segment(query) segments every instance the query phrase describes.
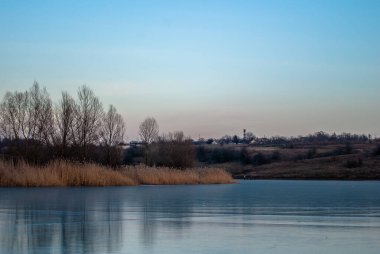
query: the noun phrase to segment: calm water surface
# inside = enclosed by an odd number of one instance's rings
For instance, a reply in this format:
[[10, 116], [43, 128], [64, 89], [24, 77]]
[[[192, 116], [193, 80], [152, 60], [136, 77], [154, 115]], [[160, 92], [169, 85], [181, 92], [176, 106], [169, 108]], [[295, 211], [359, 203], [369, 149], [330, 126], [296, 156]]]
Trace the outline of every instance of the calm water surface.
[[300, 181], [243, 181], [239, 184], [229, 185], [113, 187], [101, 188], [0, 188], [0, 253], [160, 253], [164, 254], [179, 253], [315, 253], [354, 254], [379, 253], [380, 247], [380, 182]]

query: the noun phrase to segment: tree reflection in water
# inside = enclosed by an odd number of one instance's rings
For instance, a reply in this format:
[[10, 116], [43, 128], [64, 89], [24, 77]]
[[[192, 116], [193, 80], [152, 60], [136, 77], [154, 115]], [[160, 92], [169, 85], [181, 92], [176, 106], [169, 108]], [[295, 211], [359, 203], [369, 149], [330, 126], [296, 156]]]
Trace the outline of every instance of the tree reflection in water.
[[114, 187], [96, 188], [0, 188], [0, 253], [144, 253], [167, 254], [184, 252], [189, 253], [251, 253], [253, 248], [257, 253], [367, 253], [378, 253], [380, 229], [380, 190], [378, 182], [309, 181], [243, 181], [235, 185], [159, 186]]
[[1, 209], [0, 221], [1, 233], [0, 238], [1, 248], [14, 253], [86, 253], [97, 253], [112, 252], [119, 249], [122, 238], [122, 214], [117, 202], [112, 202], [112, 198], [110, 198], [107, 191], [94, 193], [90, 191], [78, 189], [48, 189], [12, 190], [16, 193], [10, 195], [8, 200], [1, 199]]
[[27, 189], [23, 188], [1, 189], [0, 208], [0, 249], [12, 253], [107, 253], [116, 252], [122, 249], [129, 249], [128, 235], [137, 240], [131, 244], [139, 244], [145, 248], [154, 245], [157, 234], [157, 227], [169, 227], [167, 236], [172, 239], [181, 238], [183, 227], [190, 227], [191, 223], [192, 203], [191, 199], [184, 199], [181, 193], [174, 191], [175, 187], [168, 188], [162, 187], [158, 193], [151, 187], [137, 187], [82, 188], [43, 188]]

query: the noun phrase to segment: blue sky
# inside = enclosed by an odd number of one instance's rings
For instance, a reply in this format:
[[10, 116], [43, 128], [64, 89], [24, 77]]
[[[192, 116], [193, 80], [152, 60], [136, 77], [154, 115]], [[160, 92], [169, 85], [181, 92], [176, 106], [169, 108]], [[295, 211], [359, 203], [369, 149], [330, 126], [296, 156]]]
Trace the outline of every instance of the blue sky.
[[0, 0], [0, 97], [8, 90], [23, 90], [31, 86], [34, 80], [47, 87], [53, 99], [57, 99], [62, 89], [75, 94], [78, 87], [83, 84], [90, 86], [106, 106], [112, 102], [123, 115], [127, 125], [127, 136], [132, 139], [137, 137], [138, 124], [147, 116], [154, 116], [158, 121], [162, 132], [182, 130], [193, 137], [219, 137], [225, 134], [241, 133], [244, 128], [258, 135], [297, 135], [321, 130], [332, 132], [347, 131], [380, 135], [380, 99], [380, 1], [357, 0], [353, 1], [191, 1], [14, 1]]

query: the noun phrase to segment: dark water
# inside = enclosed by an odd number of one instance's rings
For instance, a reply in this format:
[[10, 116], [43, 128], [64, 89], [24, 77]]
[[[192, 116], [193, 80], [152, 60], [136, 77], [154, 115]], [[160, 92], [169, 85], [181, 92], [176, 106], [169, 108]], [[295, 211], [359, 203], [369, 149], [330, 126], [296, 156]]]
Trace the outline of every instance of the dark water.
[[380, 182], [301, 181], [250, 181], [232, 185], [117, 187], [101, 188], [0, 188], [0, 253], [176, 253], [332, 253], [336, 254], [343, 253], [380, 253]]

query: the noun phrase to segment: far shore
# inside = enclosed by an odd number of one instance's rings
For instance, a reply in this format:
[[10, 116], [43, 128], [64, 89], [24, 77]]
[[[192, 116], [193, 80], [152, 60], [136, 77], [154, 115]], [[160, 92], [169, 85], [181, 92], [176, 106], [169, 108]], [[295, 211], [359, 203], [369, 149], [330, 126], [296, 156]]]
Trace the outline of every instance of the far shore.
[[[351, 144], [348, 150], [346, 145], [317, 145], [309, 147], [306, 146], [290, 148], [246, 146], [246, 150], [250, 157], [254, 158], [260, 155], [261, 161], [253, 161], [256, 163], [250, 163], [244, 164], [238, 161], [234, 162], [220, 163], [212, 163], [207, 165], [213, 167], [222, 168], [230, 172], [235, 179], [250, 179], [257, 180], [261, 179], [276, 180], [372, 180], [380, 180], [380, 154], [379, 144]], [[277, 155], [277, 160], [272, 159], [273, 155]]]
[[[233, 174], [233, 177], [237, 179], [263, 179], [294, 180], [380, 180], [380, 175], [379, 158], [375, 157], [366, 157], [362, 159], [355, 154], [351, 155], [347, 155], [337, 156], [333, 158], [316, 158], [299, 161], [287, 161], [272, 163], [251, 168], [245, 167], [240, 167], [241, 171]], [[363, 161], [361, 165], [349, 167], [346, 165], [347, 161]]]
[[96, 164], [84, 164], [65, 161], [54, 161], [44, 166], [35, 166], [22, 162], [15, 165], [0, 160], [0, 187], [33, 187], [96, 186], [125, 186], [148, 185], [175, 185], [198, 184], [227, 184], [235, 182], [231, 175], [222, 169], [209, 167], [201, 168], [194, 168], [181, 170], [164, 167], [128, 166], [114, 169]]

